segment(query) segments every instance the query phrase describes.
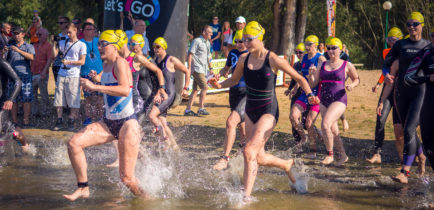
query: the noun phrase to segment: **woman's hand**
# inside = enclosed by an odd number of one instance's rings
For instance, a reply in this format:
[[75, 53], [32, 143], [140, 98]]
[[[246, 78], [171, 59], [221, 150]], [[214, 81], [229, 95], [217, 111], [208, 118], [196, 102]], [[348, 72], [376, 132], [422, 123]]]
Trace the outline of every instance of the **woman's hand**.
[[380, 102], [377, 107], [376, 112], [377, 110], [377, 115], [380, 116], [382, 115], [383, 106], [383, 102]]
[[210, 85], [214, 88], [216, 89], [220, 89], [221, 87], [221, 86], [218, 82], [217, 78], [213, 77], [215, 78], [211, 78], [209, 81]]

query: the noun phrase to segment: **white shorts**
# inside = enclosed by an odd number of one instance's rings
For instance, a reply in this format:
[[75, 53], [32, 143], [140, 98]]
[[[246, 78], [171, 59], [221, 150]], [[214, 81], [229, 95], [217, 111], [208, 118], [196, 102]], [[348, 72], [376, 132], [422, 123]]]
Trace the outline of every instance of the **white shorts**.
[[57, 107], [65, 107], [66, 105], [71, 108], [80, 108], [80, 78], [78, 77], [66, 77], [58, 76], [56, 86], [54, 100], [54, 106]]

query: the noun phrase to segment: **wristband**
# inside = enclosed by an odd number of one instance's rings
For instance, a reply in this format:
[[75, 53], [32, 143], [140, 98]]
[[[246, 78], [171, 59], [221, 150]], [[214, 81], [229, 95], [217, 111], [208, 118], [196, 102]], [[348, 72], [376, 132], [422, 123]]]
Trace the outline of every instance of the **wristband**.
[[316, 95], [312, 93], [312, 92], [308, 94], [307, 95], [308, 99], [310, 97], [314, 97]]
[[165, 85], [161, 85], [160, 84], [159, 89], [165, 89], [167, 87]]
[[187, 87], [182, 88], [187, 91], [189, 91], [189, 88]]
[[390, 73], [390, 69], [387, 67], [383, 67], [382, 70], [383, 75], [385, 76]]

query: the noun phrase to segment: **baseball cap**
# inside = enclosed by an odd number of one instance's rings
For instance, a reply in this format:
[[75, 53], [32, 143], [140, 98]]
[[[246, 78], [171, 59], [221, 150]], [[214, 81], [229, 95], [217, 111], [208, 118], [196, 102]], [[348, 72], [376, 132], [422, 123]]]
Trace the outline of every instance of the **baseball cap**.
[[22, 28], [23, 27], [18, 26], [14, 26], [12, 29], [12, 32], [18, 32], [21, 33], [26, 31]]
[[240, 16], [236, 18], [235, 22], [238, 23], [246, 23], [246, 19], [242, 16]]

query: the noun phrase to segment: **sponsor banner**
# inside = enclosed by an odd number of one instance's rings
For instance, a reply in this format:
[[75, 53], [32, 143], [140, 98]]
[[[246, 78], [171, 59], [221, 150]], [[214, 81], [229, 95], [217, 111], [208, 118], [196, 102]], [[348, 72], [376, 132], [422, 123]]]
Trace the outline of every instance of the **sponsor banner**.
[[[226, 59], [216, 59], [211, 61], [211, 65], [213, 69], [212, 71], [214, 74], [218, 74], [219, 73], [221, 69], [223, 69], [226, 64]], [[279, 70], [277, 75], [276, 82], [276, 86], [279, 86], [283, 85], [283, 72]], [[230, 89], [228, 88], [218, 89], [212, 88], [209, 84], [209, 87], [207, 93], [213, 93], [227, 91]], [[189, 89], [190, 94], [192, 92], [193, 82], [193, 78], [192, 76], [190, 82], [189, 86], [190, 90]], [[219, 82], [221, 82], [227, 79], [228, 78], [222, 77], [220, 77]], [[208, 71], [206, 75], [210, 75], [210, 73]], [[228, 77], [232, 77], [230, 73]], [[282, 56], [278, 56], [282, 58], [284, 57]], [[184, 64], [187, 66], [187, 63]]]
[[336, 14], [336, 0], [326, 0], [327, 2], [327, 20], [328, 36], [336, 37], [335, 36], [335, 32]]

